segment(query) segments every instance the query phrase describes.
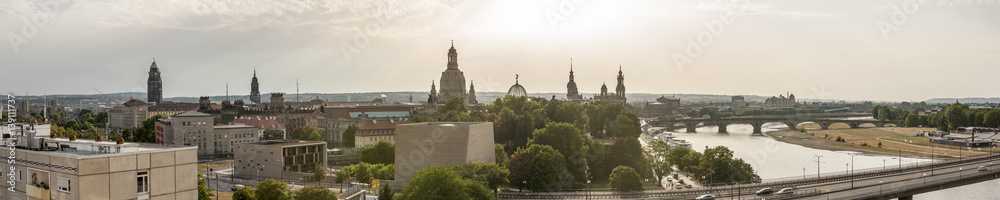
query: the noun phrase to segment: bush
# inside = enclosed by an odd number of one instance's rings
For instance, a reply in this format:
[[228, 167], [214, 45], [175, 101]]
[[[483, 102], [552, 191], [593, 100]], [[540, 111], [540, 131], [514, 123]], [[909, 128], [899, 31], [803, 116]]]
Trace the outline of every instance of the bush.
[[634, 169], [630, 167], [626, 166], [617, 166], [612, 172], [609, 178], [610, 182], [608, 185], [612, 191], [639, 191], [643, 190], [642, 185], [641, 179]]

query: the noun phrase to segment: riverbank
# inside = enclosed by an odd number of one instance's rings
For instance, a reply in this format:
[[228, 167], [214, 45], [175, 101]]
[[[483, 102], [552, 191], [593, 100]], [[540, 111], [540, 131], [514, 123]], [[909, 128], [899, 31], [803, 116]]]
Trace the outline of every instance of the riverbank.
[[[802, 132], [796, 130], [769, 132], [764, 134], [778, 141], [818, 149], [837, 151], [854, 151], [866, 154], [896, 156], [901, 153], [909, 156], [928, 157], [932, 155], [938, 158], [956, 158], [960, 156], [979, 155], [988, 154], [988, 150], [984, 152], [964, 150], [960, 153], [957, 147], [926, 142], [926, 138], [907, 136], [910, 134], [925, 130], [927, 128], [912, 128], [886, 127], [881, 128], [834, 129], [816, 130], [809, 130]], [[844, 142], [835, 141], [837, 137], [844, 138]], [[882, 143], [881, 148], [878, 143]]]

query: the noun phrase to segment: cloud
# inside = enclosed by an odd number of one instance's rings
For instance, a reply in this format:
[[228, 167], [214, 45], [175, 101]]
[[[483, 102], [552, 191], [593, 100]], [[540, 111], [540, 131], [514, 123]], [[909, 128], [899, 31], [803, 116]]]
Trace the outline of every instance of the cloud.
[[238, 31], [247, 31], [261, 29], [276, 29], [281, 30], [298, 29], [320, 31], [343, 31], [356, 30], [367, 22], [381, 16], [393, 16], [393, 21], [403, 25], [408, 21], [424, 21], [439, 17], [435, 14], [442, 11], [442, 3], [434, 1], [354, 1], [297, 0], [285, 1], [257, 0], [227, 0], [205, 1], [181, 0], [150, 0], [146, 1], [117, 0], [102, 2], [88, 2], [88, 8], [98, 13], [99, 24], [108, 27], [163, 29], [173, 29], [197, 31], [227, 30]]

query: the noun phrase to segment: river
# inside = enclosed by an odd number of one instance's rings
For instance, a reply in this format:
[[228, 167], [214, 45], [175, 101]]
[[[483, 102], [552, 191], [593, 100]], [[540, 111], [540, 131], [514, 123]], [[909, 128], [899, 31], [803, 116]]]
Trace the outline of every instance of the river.
[[[822, 150], [781, 142], [766, 136], [752, 136], [752, 125], [735, 124], [727, 127], [729, 134], [719, 134], [715, 126], [696, 128], [697, 133], [684, 133], [683, 128], [672, 134], [678, 138], [690, 142], [693, 148], [702, 153], [706, 147], [725, 146], [734, 151], [734, 156], [742, 159], [751, 165], [764, 180], [787, 179], [807, 177], [815, 177], [819, 173], [846, 173], [851, 168], [852, 158], [850, 154], [854, 152]], [[1000, 186], [1000, 179], [975, 184], [944, 190], [915, 195], [915, 199], [1000, 199], [994, 196], [996, 192], [988, 192]], [[898, 156], [859, 154], [853, 157], [854, 170], [890, 168], [915, 164], [927, 164], [932, 162], [928, 159], [911, 158], [904, 155], [901, 160]], [[788, 130], [784, 124], [776, 123], [767, 123], [762, 128], [763, 132], [784, 131]], [[818, 158], [820, 162], [816, 162], [818, 156], [822, 156]]]

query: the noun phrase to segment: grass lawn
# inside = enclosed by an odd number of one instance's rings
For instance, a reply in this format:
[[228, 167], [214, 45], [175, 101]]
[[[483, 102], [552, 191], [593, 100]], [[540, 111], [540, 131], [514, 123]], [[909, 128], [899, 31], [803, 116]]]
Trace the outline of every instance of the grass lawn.
[[[908, 135], [926, 130], [928, 128], [910, 128], [890, 127], [888, 128], [868, 128], [848, 129], [844, 128], [840, 129], [810, 130], [808, 132], [813, 133], [818, 138], [833, 141], [838, 137], [844, 138], [847, 142], [835, 142], [835, 145], [881, 152], [888, 153], [894, 153], [903, 150], [902, 154], [925, 156], [930, 155], [932, 145], [938, 149], [934, 152], [939, 156], [945, 155], [952, 156], [961, 154], [958, 151], [959, 147], [949, 145], [933, 144], [925, 137], [913, 137]], [[989, 152], [989, 149], [975, 154], [984, 154], [981, 152]], [[881, 148], [877, 145], [881, 142], [883, 144]], [[869, 146], [860, 146], [865, 143]]]

